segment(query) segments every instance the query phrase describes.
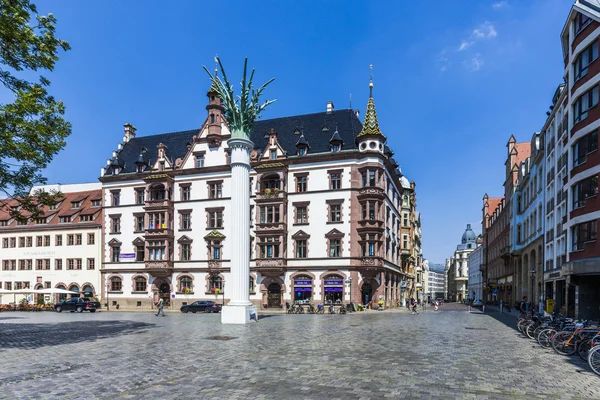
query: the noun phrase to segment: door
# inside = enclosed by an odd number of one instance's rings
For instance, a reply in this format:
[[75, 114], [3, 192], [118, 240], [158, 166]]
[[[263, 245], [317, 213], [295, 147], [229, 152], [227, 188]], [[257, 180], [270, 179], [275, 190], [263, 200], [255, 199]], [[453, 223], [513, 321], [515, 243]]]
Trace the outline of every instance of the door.
[[281, 287], [282, 286], [277, 283], [273, 282], [267, 287], [268, 291], [267, 306], [270, 308], [277, 308], [281, 307]]
[[362, 286], [361, 293], [362, 305], [367, 305], [372, 299], [372, 287], [368, 284], [363, 284]]
[[170, 304], [170, 286], [168, 283], [164, 283], [160, 285], [159, 290], [159, 297], [163, 299], [164, 303], [164, 306], [169, 306]]

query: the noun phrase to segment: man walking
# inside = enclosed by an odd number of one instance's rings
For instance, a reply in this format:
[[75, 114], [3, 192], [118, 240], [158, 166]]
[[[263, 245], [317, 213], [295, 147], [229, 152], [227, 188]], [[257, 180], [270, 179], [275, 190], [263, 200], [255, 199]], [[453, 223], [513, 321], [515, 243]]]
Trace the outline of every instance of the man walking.
[[157, 316], [158, 316], [162, 313], [163, 318], [165, 316], [163, 308], [164, 308], [164, 299], [162, 298], [161, 297], [158, 303], [157, 302], [158, 311], [156, 315]]

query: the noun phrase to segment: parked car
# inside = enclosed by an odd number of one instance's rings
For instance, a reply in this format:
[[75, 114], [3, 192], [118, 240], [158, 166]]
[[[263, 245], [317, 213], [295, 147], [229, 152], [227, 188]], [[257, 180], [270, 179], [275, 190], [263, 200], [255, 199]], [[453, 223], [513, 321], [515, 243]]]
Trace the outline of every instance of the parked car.
[[60, 302], [55, 305], [55, 311], [58, 312], [67, 311], [80, 313], [84, 311], [88, 311], [92, 312], [92, 313], [101, 308], [101, 304], [88, 298], [70, 298]]
[[475, 306], [478, 306], [483, 305], [482, 301], [480, 300], [474, 300], [472, 304]]
[[196, 301], [188, 305], [184, 305], [180, 308], [181, 312], [185, 313], [190, 312], [194, 313], [198, 312], [213, 313], [217, 313], [221, 311], [221, 305], [216, 303], [213, 301], [208, 301], [202, 300], [200, 301]]

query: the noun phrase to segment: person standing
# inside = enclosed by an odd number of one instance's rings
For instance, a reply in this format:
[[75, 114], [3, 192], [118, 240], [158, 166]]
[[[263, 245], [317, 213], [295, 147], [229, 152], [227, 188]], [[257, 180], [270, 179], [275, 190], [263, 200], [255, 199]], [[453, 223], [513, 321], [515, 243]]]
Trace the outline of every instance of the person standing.
[[156, 315], [157, 316], [158, 316], [162, 313], [163, 318], [165, 316], [164, 311], [164, 299], [162, 298], [161, 297], [158, 303], [157, 302], [158, 311]]

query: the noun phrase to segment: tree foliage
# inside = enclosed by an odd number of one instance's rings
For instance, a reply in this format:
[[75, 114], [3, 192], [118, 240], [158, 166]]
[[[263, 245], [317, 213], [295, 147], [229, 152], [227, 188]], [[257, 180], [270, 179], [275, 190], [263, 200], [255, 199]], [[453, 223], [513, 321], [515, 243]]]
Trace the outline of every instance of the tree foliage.
[[232, 132], [232, 136], [242, 133], [246, 136], [253, 130], [255, 122], [266, 107], [277, 100], [268, 100], [261, 104], [259, 102], [262, 93], [269, 84], [274, 81], [274, 77], [269, 80], [258, 89], [253, 88], [253, 79], [255, 71], [253, 68], [248, 81], [247, 78], [247, 57], [244, 63], [244, 69], [241, 84], [241, 94], [237, 96], [234, 95], [234, 90], [226, 75], [225, 71], [220, 59], [216, 56], [216, 60], [223, 77], [222, 81], [216, 73], [214, 77], [204, 65], [203, 67], [211, 79], [212, 86], [222, 99], [225, 112], [225, 117]]
[[64, 104], [49, 94], [50, 80], [40, 75], [37, 80], [31, 79], [32, 73], [39, 71], [52, 71], [58, 59], [58, 51], [67, 51], [71, 48], [67, 42], [56, 37], [55, 32], [56, 19], [52, 14], [39, 15], [36, 6], [29, 0], [0, 0], [0, 81], [8, 95], [14, 99], [12, 103], [0, 104], [0, 190], [3, 196], [15, 198], [19, 201], [20, 207], [11, 209], [12, 216], [17, 219], [24, 220], [38, 216], [41, 211], [40, 205], [52, 205], [63, 195], [55, 192], [30, 194], [31, 186], [46, 183], [42, 171], [52, 159], [66, 144], [65, 139], [71, 132], [71, 125], [63, 117], [65, 110]]

